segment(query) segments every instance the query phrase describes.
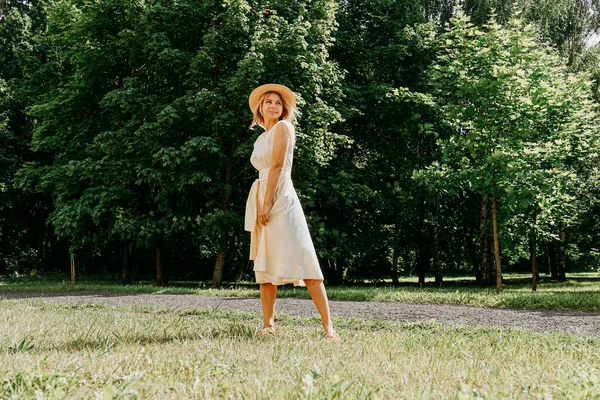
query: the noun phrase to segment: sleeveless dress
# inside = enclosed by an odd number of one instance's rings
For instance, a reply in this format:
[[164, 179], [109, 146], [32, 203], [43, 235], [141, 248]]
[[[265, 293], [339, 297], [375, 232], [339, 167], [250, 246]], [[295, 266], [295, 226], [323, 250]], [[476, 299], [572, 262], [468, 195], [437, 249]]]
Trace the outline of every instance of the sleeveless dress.
[[[293, 151], [295, 143], [295, 130], [292, 124], [286, 121], [280, 121], [269, 130], [260, 135], [255, 142], [250, 162], [259, 171], [259, 177], [252, 185], [246, 206], [245, 229], [251, 233], [250, 260], [254, 260], [254, 269], [257, 283], [271, 283], [277, 285], [293, 284], [297, 286], [305, 286], [303, 279], [323, 280], [323, 276], [300, 202], [291, 180], [291, 172], [293, 161]], [[269, 222], [264, 226], [257, 222], [258, 212], [262, 206], [267, 187], [267, 181], [272, 159], [274, 137], [276, 126], [282, 123], [286, 124], [289, 137], [282, 174], [275, 192], [273, 206], [269, 214]]]

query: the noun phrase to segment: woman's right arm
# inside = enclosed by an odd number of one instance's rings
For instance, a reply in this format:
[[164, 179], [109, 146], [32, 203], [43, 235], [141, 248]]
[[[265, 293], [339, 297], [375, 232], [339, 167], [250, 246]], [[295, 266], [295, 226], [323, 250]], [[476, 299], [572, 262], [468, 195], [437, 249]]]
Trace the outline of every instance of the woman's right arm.
[[284, 123], [280, 123], [275, 127], [273, 149], [271, 166], [269, 172], [267, 183], [267, 187], [264, 199], [263, 205], [258, 215], [258, 222], [265, 226], [269, 220], [269, 215], [274, 203], [274, 198], [283, 170], [286, 154], [290, 139], [288, 133], [289, 127]]

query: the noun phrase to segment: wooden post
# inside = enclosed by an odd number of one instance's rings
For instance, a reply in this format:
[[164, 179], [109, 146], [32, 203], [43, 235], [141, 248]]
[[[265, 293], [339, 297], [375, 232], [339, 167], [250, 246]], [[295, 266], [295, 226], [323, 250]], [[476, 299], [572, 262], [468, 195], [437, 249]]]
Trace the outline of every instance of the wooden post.
[[70, 258], [71, 276], [71, 284], [75, 284], [75, 255], [72, 253], [70, 253]]

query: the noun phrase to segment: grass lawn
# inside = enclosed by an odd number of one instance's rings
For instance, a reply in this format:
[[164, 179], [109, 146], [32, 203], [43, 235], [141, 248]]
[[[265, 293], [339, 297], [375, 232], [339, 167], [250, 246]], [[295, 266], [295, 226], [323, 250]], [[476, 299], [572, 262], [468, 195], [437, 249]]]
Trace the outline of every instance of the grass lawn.
[[[569, 310], [574, 311], [600, 311], [600, 273], [571, 273], [566, 282], [553, 282], [543, 276], [536, 292], [531, 292], [529, 276], [516, 274], [505, 275], [504, 291], [497, 295], [495, 288], [479, 288], [471, 278], [460, 277], [446, 278], [443, 288], [427, 286], [421, 288], [416, 285], [416, 278], [404, 278], [397, 288], [386, 282], [373, 285], [327, 287], [329, 297], [334, 300], [375, 301], [399, 301], [419, 303], [457, 304], [484, 307]], [[0, 297], [2, 291], [18, 290], [67, 291], [97, 290], [108, 291], [121, 291], [137, 293], [171, 293], [175, 294], [194, 293], [199, 295], [253, 297], [259, 297], [258, 286], [251, 282], [232, 284], [225, 284], [222, 290], [209, 289], [207, 284], [196, 282], [172, 282], [172, 286], [165, 288], [155, 286], [149, 282], [141, 282], [125, 287], [114, 280], [100, 279], [96, 277], [82, 280], [72, 286], [64, 276], [7, 278], [0, 280]], [[303, 288], [283, 287], [279, 293], [279, 297], [309, 298], [307, 291]]]
[[538, 333], [508, 329], [486, 328], [458, 328], [432, 323], [411, 324], [340, 319], [334, 321], [345, 340], [340, 344], [325, 342], [322, 338], [319, 320], [278, 316], [278, 337], [253, 338], [253, 332], [261, 323], [261, 315], [238, 312], [187, 310], [175, 312], [145, 307], [71, 306], [19, 300], [0, 300], [0, 398], [96, 398], [100, 399], [173, 398], [242, 398], [265, 399], [403, 398], [407, 399], [446, 398], [593, 399], [600, 393], [600, 338], [589, 338], [560, 333]]

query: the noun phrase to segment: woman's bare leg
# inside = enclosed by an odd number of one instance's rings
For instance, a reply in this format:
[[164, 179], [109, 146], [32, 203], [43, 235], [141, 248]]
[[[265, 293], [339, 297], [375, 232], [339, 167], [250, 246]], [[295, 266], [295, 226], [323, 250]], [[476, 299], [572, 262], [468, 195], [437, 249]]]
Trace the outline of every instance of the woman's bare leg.
[[277, 286], [270, 283], [260, 284], [260, 296], [263, 313], [264, 321], [264, 327], [268, 328], [272, 328], [274, 325], [274, 318], [275, 306], [277, 291]]
[[306, 285], [309, 293], [317, 309], [321, 316], [322, 320], [323, 327], [327, 335], [331, 335], [334, 331], [333, 324], [331, 318], [328, 300], [324, 284], [322, 280], [303, 279]]

